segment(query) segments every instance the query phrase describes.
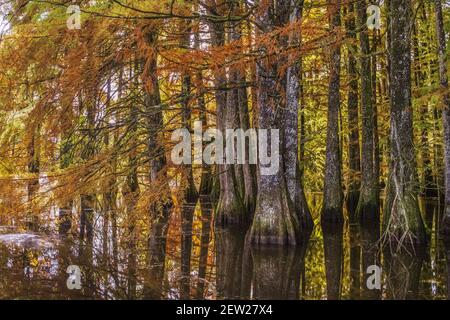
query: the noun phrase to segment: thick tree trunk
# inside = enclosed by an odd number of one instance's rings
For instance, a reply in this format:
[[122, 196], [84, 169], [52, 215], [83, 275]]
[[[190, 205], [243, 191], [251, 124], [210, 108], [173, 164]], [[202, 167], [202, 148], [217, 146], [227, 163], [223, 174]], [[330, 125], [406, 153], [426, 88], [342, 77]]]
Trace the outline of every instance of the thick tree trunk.
[[444, 153], [445, 175], [445, 204], [444, 215], [442, 225], [442, 232], [445, 234], [450, 235], [450, 99], [448, 91], [449, 87], [447, 73], [446, 48], [446, 43], [442, 10], [442, 6], [440, 0], [435, 0], [436, 26], [438, 42], [439, 58], [439, 75], [442, 94], [442, 100], [443, 110], [442, 114], [444, 131]]
[[374, 136], [374, 116], [372, 82], [371, 72], [372, 74], [370, 55], [370, 46], [367, 26], [366, 1], [362, 0], [356, 4], [357, 8], [358, 24], [362, 29], [359, 36], [360, 43], [361, 89], [362, 128], [362, 157], [361, 165], [362, 169], [361, 180], [361, 188], [357, 211], [358, 218], [363, 221], [374, 220], [379, 221], [379, 206], [377, 197], [378, 195], [378, 184], [375, 178], [375, 161], [374, 157], [375, 153]]
[[[255, 214], [250, 233], [250, 242], [260, 244], [298, 244], [300, 236], [300, 226], [297, 214], [292, 208], [292, 204], [283, 171], [283, 156], [282, 152], [275, 161], [279, 161], [280, 167], [278, 172], [268, 175], [262, 174], [264, 169], [263, 165], [259, 164], [258, 191]], [[284, 120], [280, 108], [282, 93], [279, 88], [283, 83], [279, 73], [279, 63], [277, 57], [268, 56], [257, 62], [256, 73], [257, 71], [258, 129], [280, 130], [279, 123]], [[277, 17], [273, 14], [278, 11], [283, 4], [281, 0], [270, 0], [263, 12], [257, 17], [260, 28], [259, 33], [268, 33], [273, 31], [276, 26]], [[267, 151], [283, 150], [283, 141], [271, 141], [268, 134]], [[263, 44], [259, 46], [259, 52], [267, 52], [268, 48]]]
[[[327, 124], [326, 155], [324, 181], [324, 195], [323, 206], [321, 215], [322, 221], [334, 222], [343, 223], [342, 193], [339, 134], [339, 126], [340, 94], [340, 68], [341, 56], [340, 43], [335, 43], [330, 48], [330, 63]], [[328, 0], [328, 9], [330, 20], [330, 29], [332, 33], [336, 32], [340, 26], [340, 14], [341, 0]]]
[[390, 107], [391, 111], [389, 179], [383, 221], [383, 228], [386, 237], [393, 241], [409, 241], [421, 243], [425, 242], [425, 231], [418, 203], [418, 192], [415, 153], [413, 139], [411, 93], [411, 29], [412, 9], [411, 0], [390, 0], [390, 15], [391, 23], [389, 27], [391, 36], [389, 46], [390, 62]]
[[347, 209], [349, 214], [349, 218], [352, 222], [356, 220], [356, 211], [360, 193], [360, 155], [359, 132], [358, 95], [358, 85], [357, 62], [355, 55], [358, 51], [358, 47], [356, 43], [355, 11], [353, 3], [348, 3], [348, 17], [346, 23], [348, 37], [354, 41], [349, 45], [348, 56], [348, 77], [349, 81], [348, 102], [348, 125], [349, 129], [348, 144], [348, 164], [349, 170], [347, 188]]

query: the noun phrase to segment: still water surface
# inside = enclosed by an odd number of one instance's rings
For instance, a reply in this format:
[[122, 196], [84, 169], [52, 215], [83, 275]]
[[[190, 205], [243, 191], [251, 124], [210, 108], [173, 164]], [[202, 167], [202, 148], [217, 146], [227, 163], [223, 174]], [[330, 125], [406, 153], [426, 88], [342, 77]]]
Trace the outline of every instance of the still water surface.
[[[309, 239], [301, 246], [295, 248], [265, 247], [256, 248], [246, 245], [244, 231], [224, 229], [214, 231], [211, 220], [212, 212], [211, 205], [206, 199], [195, 205], [176, 209], [167, 224], [158, 226], [150, 245], [146, 238], [136, 241], [128, 241], [118, 230], [114, 230], [111, 220], [103, 221], [100, 214], [96, 217], [92, 239], [80, 240], [77, 236], [65, 238], [43, 234], [26, 233], [16, 228], [0, 226], [0, 299], [251, 299], [447, 299], [449, 290], [449, 273], [450, 249], [438, 235], [438, 227], [442, 213], [438, 204], [430, 201], [422, 203], [424, 218], [429, 229], [429, 243], [427, 247], [406, 248], [395, 254], [387, 247], [381, 249], [378, 231], [347, 223], [341, 228], [333, 225], [323, 229], [318, 221]], [[382, 269], [382, 290], [369, 290], [366, 285], [367, 276], [366, 271], [369, 265], [379, 265]], [[69, 265], [78, 265], [82, 272], [82, 290], [68, 290], [66, 283], [68, 276], [66, 270]], [[313, 201], [312, 207], [318, 217], [320, 202]]]

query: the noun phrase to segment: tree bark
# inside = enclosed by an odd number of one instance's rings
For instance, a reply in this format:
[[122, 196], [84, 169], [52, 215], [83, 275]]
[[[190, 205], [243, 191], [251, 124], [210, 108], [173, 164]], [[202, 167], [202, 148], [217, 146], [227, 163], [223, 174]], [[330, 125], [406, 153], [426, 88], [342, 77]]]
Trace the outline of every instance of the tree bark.
[[361, 185], [360, 196], [357, 209], [357, 215], [360, 220], [365, 221], [379, 221], [379, 207], [377, 198], [378, 194], [377, 190], [378, 186], [375, 176], [375, 161], [374, 157], [375, 153], [374, 136], [374, 116], [373, 99], [370, 52], [370, 46], [367, 26], [366, 1], [362, 0], [357, 2], [357, 8], [358, 24], [362, 29], [359, 36], [360, 43], [361, 91], [362, 127], [362, 138]]
[[[326, 155], [324, 181], [324, 195], [323, 206], [321, 214], [322, 221], [343, 223], [341, 170], [339, 135], [339, 126], [340, 94], [340, 68], [341, 56], [340, 43], [336, 43], [331, 46], [330, 51], [329, 91], [328, 96], [327, 136], [326, 141]], [[335, 34], [340, 26], [340, 21], [341, 0], [328, 0], [328, 12], [330, 20], [330, 31]]]
[[348, 57], [348, 76], [349, 80], [348, 103], [348, 125], [349, 129], [348, 146], [348, 165], [349, 169], [347, 190], [347, 209], [349, 213], [349, 217], [350, 221], [356, 221], [356, 211], [360, 193], [360, 155], [359, 132], [358, 89], [358, 84], [357, 61], [355, 55], [358, 51], [358, 47], [356, 41], [355, 8], [353, 3], [348, 3], [348, 17], [346, 25], [348, 37], [353, 41], [349, 44]]
[[[300, 226], [297, 214], [293, 209], [282, 166], [284, 154], [280, 152], [278, 160], [280, 167], [277, 173], [270, 175], [262, 175], [263, 166], [259, 164], [258, 191], [255, 214], [250, 232], [250, 242], [258, 244], [297, 244], [300, 240]], [[257, 73], [258, 129], [280, 130], [278, 124], [284, 120], [280, 108], [283, 84], [279, 71], [279, 59], [270, 55], [257, 61], [256, 71]], [[283, 5], [282, 0], [270, 0], [258, 16], [259, 34], [266, 34], [272, 32], [277, 25], [277, 13]], [[268, 140], [268, 150], [283, 150], [283, 142], [281, 138], [277, 146], [273, 145], [277, 142]], [[269, 48], [260, 43], [258, 52], [267, 53]]]
[[[237, 225], [245, 223], [248, 217], [245, 213], [244, 207], [238, 185], [236, 184], [235, 169], [234, 165], [224, 163], [217, 165], [220, 184], [220, 194], [216, 210], [216, 214], [215, 225], [222, 225], [235, 224]], [[226, 71], [222, 68], [214, 72], [215, 97], [216, 103], [216, 124], [218, 129], [224, 134], [227, 129], [235, 129], [237, 126], [237, 100], [235, 94], [231, 92], [227, 94], [227, 88], [228, 84]], [[223, 22], [211, 22], [210, 25], [212, 44], [217, 47], [222, 47], [225, 43], [225, 26]], [[215, 0], [209, 0], [210, 11], [215, 15], [220, 14], [224, 8], [219, 8]]]
[[411, 92], [411, 30], [412, 8], [411, 0], [391, 0], [389, 9], [391, 22], [390, 29], [391, 38], [388, 47], [390, 58], [390, 107], [391, 111], [390, 132], [390, 157], [388, 189], [386, 195], [386, 201], [383, 220], [383, 228], [385, 236], [390, 240], [400, 242], [407, 241], [421, 243], [425, 242], [425, 231], [418, 203], [417, 177], [414, 145], [413, 140]]
[[[284, 113], [283, 137], [284, 141], [283, 150], [284, 166], [285, 176], [289, 197], [292, 204], [292, 208], [297, 216], [302, 230], [307, 229], [311, 229], [313, 225], [311, 214], [309, 210], [300, 176], [300, 168], [298, 150], [299, 152], [299, 134], [298, 134], [300, 99], [300, 61], [295, 61], [293, 65], [288, 67], [287, 71], [286, 90], [286, 110]], [[296, 23], [302, 18], [303, 6], [304, 0], [296, 2], [292, 0], [290, 4], [290, 12], [289, 23]], [[289, 38], [289, 46], [301, 45], [301, 30], [298, 32], [293, 32]]]

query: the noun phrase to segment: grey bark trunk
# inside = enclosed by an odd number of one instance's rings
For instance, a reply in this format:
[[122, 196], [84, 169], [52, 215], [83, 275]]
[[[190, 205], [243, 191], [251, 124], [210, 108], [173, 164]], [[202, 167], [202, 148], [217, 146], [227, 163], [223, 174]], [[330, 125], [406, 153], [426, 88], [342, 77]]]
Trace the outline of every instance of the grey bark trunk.
[[347, 209], [349, 213], [349, 218], [351, 222], [356, 221], [356, 211], [360, 193], [360, 155], [359, 132], [358, 87], [357, 61], [355, 56], [358, 51], [358, 47], [356, 44], [356, 35], [355, 14], [354, 3], [348, 3], [348, 19], [346, 25], [348, 37], [354, 42], [349, 45], [348, 56], [348, 76], [349, 80], [348, 103], [348, 125], [349, 129], [348, 144], [348, 163], [349, 171], [347, 187], [348, 188], [347, 197]]
[[357, 8], [358, 24], [362, 29], [359, 36], [360, 44], [361, 88], [362, 129], [362, 138], [361, 185], [360, 196], [357, 209], [357, 215], [360, 220], [364, 221], [373, 220], [379, 221], [379, 217], [378, 194], [377, 190], [378, 186], [375, 176], [375, 161], [374, 157], [375, 153], [374, 136], [374, 116], [372, 82], [371, 72], [370, 47], [367, 25], [366, 1], [362, 0], [356, 4]]
[[[283, 154], [279, 153], [280, 169], [275, 175], [261, 175], [262, 168], [260, 163], [258, 178], [258, 191], [255, 214], [250, 232], [250, 242], [258, 244], [297, 244], [300, 240], [300, 227], [298, 217], [293, 209], [284, 174], [282, 164], [284, 160], [282, 158]], [[258, 109], [257, 122], [260, 129], [280, 130], [279, 123], [284, 120], [280, 108], [282, 93], [280, 87], [283, 82], [279, 73], [279, 61], [271, 57], [258, 60], [256, 68], [257, 78], [257, 97]], [[276, 13], [283, 5], [282, 1], [271, 0], [263, 12], [257, 17], [260, 28], [259, 33], [270, 33], [276, 26]], [[283, 150], [283, 140], [279, 141], [277, 146], [271, 146], [277, 142], [268, 140], [268, 150]], [[259, 52], [268, 52], [264, 44], [259, 44]]]
[[390, 67], [390, 107], [391, 111], [390, 132], [390, 156], [388, 189], [386, 195], [386, 201], [383, 219], [383, 226], [384, 234], [389, 240], [401, 242], [405, 241], [422, 243], [426, 241], [425, 236], [425, 231], [418, 203], [418, 192], [416, 166], [412, 124], [411, 83], [411, 30], [412, 8], [411, 0], [391, 0], [389, 9], [391, 22], [390, 29], [391, 38], [387, 48], [391, 60]]
[[[292, 204], [292, 208], [296, 214], [297, 218], [300, 223], [301, 229], [308, 229], [312, 228], [313, 223], [301, 181], [299, 158], [298, 154], [299, 150], [299, 137], [298, 133], [300, 100], [300, 65], [298, 60], [291, 66], [287, 69], [286, 92], [286, 110], [284, 113], [283, 133], [284, 145], [283, 151], [284, 167], [286, 183], [290, 200]], [[291, 23], [296, 23], [302, 18], [303, 6], [303, 1], [296, 2], [291, 0], [291, 7], [289, 21]], [[289, 42], [290, 46], [301, 45], [300, 32], [294, 32], [290, 35]]]
[[[220, 186], [220, 194], [216, 210], [216, 216], [215, 223], [218, 225], [236, 224], [237, 225], [245, 223], [248, 217], [246, 216], [239, 186], [236, 182], [235, 169], [235, 165], [225, 164], [218, 164], [218, 171]], [[236, 129], [238, 120], [237, 97], [236, 93], [232, 89], [228, 95], [226, 90], [228, 83], [225, 70], [221, 69], [214, 73], [214, 84], [216, 88], [215, 93], [217, 121], [216, 119], [217, 128], [224, 134], [227, 129]], [[223, 22], [210, 22], [211, 35], [211, 39], [214, 46], [219, 47], [225, 45], [225, 27]], [[214, 11], [218, 9], [214, 0], [211, 3]]]
[[[339, 135], [339, 126], [340, 94], [340, 69], [341, 55], [340, 44], [336, 43], [330, 49], [330, 65], [329, 82], [328, 105], [327, 127], [326, 150], [326, 156], [324, 180], [324, 198], [321, 216], [322, 221], [343, 223], [341, 169]], [[328, 0], [328, 10], [330, 18], [330, 31], [335, 33], [340, 26], [340, 14], [341, 0]]]

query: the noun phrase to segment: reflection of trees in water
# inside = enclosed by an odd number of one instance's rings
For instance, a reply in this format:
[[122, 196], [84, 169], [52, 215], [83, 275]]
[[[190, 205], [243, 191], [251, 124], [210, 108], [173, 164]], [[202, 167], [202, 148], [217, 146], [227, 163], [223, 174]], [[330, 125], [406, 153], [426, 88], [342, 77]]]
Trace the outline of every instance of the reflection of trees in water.
[[147, 251], [147, 258], [146, 273], [143, 292], [144, 299], [161, 299], [163, 294], [163, 282], [165, 270], [166, 246], [168, 227], [168, 222], [170, 214], [170, 209], [164, 208], [161, 215], [152, 217], [154, 218], [151, 224], [148, 238]]
[[383, 249], [384, 265], [383, 272], [385, 273], [386, 293], [386, 298], [391, 299], [401, 300], [408, 299], [417, 299], [418, 295], [419, 281], [426, 248], [423, 246], [417, 246], [407, 245], [398, 250], [395, 251], [388, 246]]
[[380, 234], [380, 226], [379, 222], [372, 222], [370, 226], [362, 225], [360, 227], [361, 248], [362, 258], [362, 272], [363, 276], [362, 287], [362, 298], [370, 300], [377, 300], [381, 299], [381, 290], [375, 289], [368, 289], [367, 284], [368, 277], [372, 275], [367, 273], [368, 267], [374, 265], [381, 267], [380, 252], [379, 244]]
[[180, 291], [180, 299], [190, 299], [191, 265], [192, 241], [192, 228], [193, 220], [196, 204], [194, 203], [186, 203], [181, 209], [181, 268]]
[[332, 224], [324, 222], [322, 225], [324, 248], [325, 269], [327, 288], [327, 296], [328, 300], [333, 300], [340, 299], [341, 295], [341, 282], [343, 259], [343, 224], [340, 223], [336, 224]]
[[[446, 252], [434, 233], [430, 238], [429, 261], [424, 259], [425, 248], [415, 248], [392, 255], [389, 250], [384, 250], [382, 260], [379, 245], [379, 230], [351, 224], [348, 237], [342, 237], [342, 227], [323, 226], [323, 248], [320, 233], [322, 229], [318, 227], [308, 249], [307, 278], [305, 274], [305, 257], [306, 245], [293, 248], [247, 246], [246, 237], [247, 230], [221, 229], [211, 230], [213, 205], [206, 197], [199, 201], [201, 210], [193, 219], [193, 207], [181, 213], [183, 223], [179, 226], [184, 234], [167, 244], [174, 253], [166, 254], [166, 243], [169, 220], [169, 211], [156, 219], [147, 233], [140, 236], [135, 245], [130, 245], [126, 233], [120, 231], [124, 222], [120, 213], [111, 212], [107, 219], [98, 219], [97, 212], [94, 218], [93, 231], [89, 237], [86, 231], [81, 242], [79, 234], [62, 237], [60, 243], [49, 249], [28, 249], [0, 246], [0, 297], [91, 298], [161, 299], [169, 296], [200, 299], [212, 297], [217, 291], [217, 298], [246, 299], [280, 299], [323, 298], [325, 288], [329, 299], [347, 298], [356, 299], [404, 299], [429, 297], [440, 298], [450, 290], [444, 285], [450, 281], [444, 268], [450, 268], [450, 247], [447, 243]], [[82, 291], [68, 290], [66, 286], [67, 275], [66, 270], [70, 264], [80, 265], [82, 272]], [[369, 265], [382, 265], [383, 290], [369, 290], [365, 284], [369, 275], [366, 271]], [[435, 208], [432, 213], [423, 212], [428, 226], [433, 225], [433, 232], [437, 231], [440, 210]], [[349, 272], [344, 273], [343, 266], [344, 260], [343, 253], [344, 239], [349, 239]], [[27, 275], [24, 271], [25, 266], [32, 266], [33, 272]], [[193, 229], [201, 231], [199, 235], [193, 235]], [[447, 254], [447, 266], [444, 261], [443, 253]], [[197, 269], [198, 260], [198, 276], [191, 276]], [[181, 271], [181, 278], [172, 276], [177, 274]], [[179, 219], [172, 219], [176, 224]], [[210, 244], [214, 238], [214, 245]]]
[[253, 294], [252, 298], [257, 299], [300, 299], [300, 284], [304, 270], [304, 260], [307, 244], [306, 240], [304, 243], [298, 246], [280, 247], [282, 246], [266, 247], [251, 247], [251, 253], [253, 264], [253, 273], [252, 282]]
[[354, 223], [349, 223], [349, 231], [350, 261], [350, 298], [356, 300], [360, 299], [360, 295], [361, 261], [361, 248], [359, 240], [359, 225]]
[[200, 197], [201, 215], [202, 226], [201, 227], [200, 252], [199, 257], [198, 277], [196, 297], [198, 299], [203, 299], [205, 294], [205, 289], [206, 275], [208, 259], [209, 247], [211, 228], [211, 221], [213, 210], [213, 206], [208, 197]]
[[246, 230], [229, 228], [224, 229], [218, 228], [216, 232], [216, 272], [217, 298], [224, 299], [250, 298], [255, 299], [300, 299], [300, 284], [304, 270], [304, 259], [309, 236], [298, 246], [260, 246], [250, 245], [246, 236]]
[[237, 299], [243, 295], [245, 296], [250, 294], [246, 292], [241, 291], [249, 286], [244, 285], [244, 283], [249, 280], [249, 270], [243, 270], [244, 263], [243, 262], [245, 242], [245, 230], [229, 228], [225, 229], [219, 228], [215, 228], [215, 236], [216, 272], [216, 283], [217, 299]]

